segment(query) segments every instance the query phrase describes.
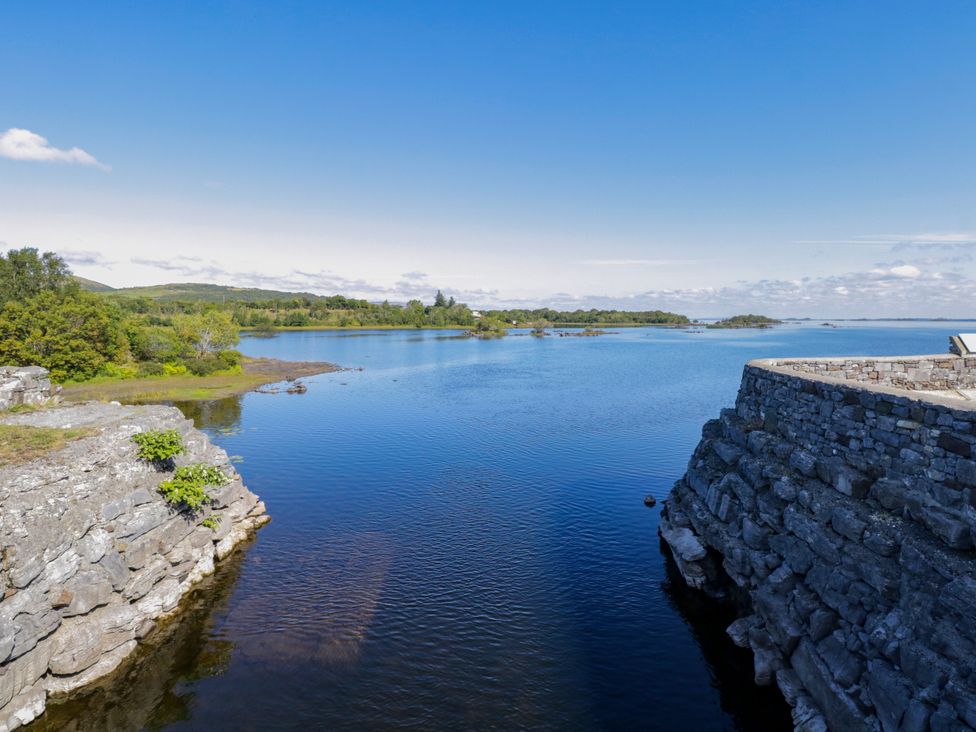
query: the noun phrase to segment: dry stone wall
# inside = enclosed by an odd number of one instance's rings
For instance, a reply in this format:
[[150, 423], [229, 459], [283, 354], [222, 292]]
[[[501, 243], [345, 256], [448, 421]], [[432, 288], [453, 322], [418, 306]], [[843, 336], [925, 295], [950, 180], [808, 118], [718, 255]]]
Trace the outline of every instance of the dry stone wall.
[[[877, 369], [880, 360], [768, 361], [747, 364], [735, 406], [707, 424], [684, 477], [675, 484], [662, 513], [661, 534], [686, 582], [715, 596], [735, 597], [744, 611], [728, 630], [734, 641], [753, 650], [757, 684], [777, 684], [792, 707], [797, 730], [976, 730], [976, 404], [876, 384], [892, 376], [861, 382], [865, 374], [903, 374], [927, 385], [949, 373], [971, 380], [966, 360], [918, 358], [883, 360], [891, 369]], [[836, 378], [838, 362], [846, 378]]]
[[976, 356], [961, 356], [950, 354], [932, 356], [818, 359], [787, 359], [767, 362], [788, 370], [894, 387], [906, 390], [919, 390], [926, 391], [976, 388]]
[[[263, 503], [245, 488], [226, 455], [175, 408], [91, 403], [0, 417], [0, 423], [87, 429], [91, 435], [69, 443], [64, 449], [28, 463], [0, 468], [0, 726], [0, 732], [7, 732], [31, 721], [44, 710], [46, 696], [74, 690], [114, 670], [163, 616], [173, 613], [184, 595], [255, 528], [268, 520]], [[132, 435], [155, 429], [177, 429], [181, 434], [187, 451], [176, 459], [177, 464], [203, 463], [219, 467], [231, 481], [211, 491], [213, 505], [193, 516], [173, 510], [156, 490], [169, 475], [138, 459]], [[220, 517], [215, 530], [201, 524], [209, 516]]]

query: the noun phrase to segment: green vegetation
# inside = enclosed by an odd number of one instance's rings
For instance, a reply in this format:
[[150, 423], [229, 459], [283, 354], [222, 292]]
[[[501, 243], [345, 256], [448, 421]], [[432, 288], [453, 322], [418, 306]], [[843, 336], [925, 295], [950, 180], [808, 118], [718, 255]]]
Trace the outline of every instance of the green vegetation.
[[167, 430], [156, 430], [133, 435], [132, 439], [138, 446], [138, 458], [156, 464], [166, 463], [185, 450], [180, 433], [174, 429]]
[[482, 317], [476, 321], [474, 328], [468, 331], [468, 335], [475, 337], [486, 339], [503, 337], [507, 335], [507, 331], [504, 326], [500, 321], [486, 317]]
[[160, 483], [158, 490], [170, 505], [179, 509], [186, 509], [193, 513], [210, 500], [206, 490], [208, 486], [221, 486], [229, 480], [227, 476], [216, 467], [200, 464], [177, 467], [171, 479]]
[[131, 303], [126, 307], [109, 297], [82, 290], [61, 258], [49, 252], [40, 255], [36, 249], [26, 248], [0, 255], [0, 362], [18, 365], [39, 365], [49, 369], [55, 381], [87, 381], [99, 376], [115, 379], [165, 375], [231, 373], [240, 372], [240, 353], [230, 349], [238, 342], [238, 327], [229, 311], [199, 308], [190, 312], [152, 312]]
[[[211, 499], [207, 493], [207, 486], [221, 486], [230, 480], [219, 468], [198, 463], [175, 468], [171, 478], [160, 483], [158, 490], [168, 504], [179, 510], [187, 510], [193, 514]], [[136, 433], [132, 439], [139, 446], [138, 457], [159, 466], [171, 468], [173, 458], [186, 450], [180, 433], [174, 429]], [[204, 520], [201, 524], [215, 531], [219, 525], [219, 520], [215, 515]]]
[[766, 328], [783, 323], [781, 321], [760, 315], [748, 314], [743, 315], [738, 315], [724, 319], [706, 326], [708, 328], [717, 329], [758, 328]]
[[70, 428], [66, 429], [4, 424], [0, 426], [0, 466], [5, 466], [28, 462], [47, 453], [61, 449], [70, 441], [82, 438], [90, 434], [90, 430], [83, 428]]
[[460, 304], [438, 292], [433, 305], [424, 305], [420, 300], [411, 300], [405, 305], [396, 305], [385, 302], [379, 304], [338, 295], [329, 296], [205, 285], [188, 284], [118, 290], [105, 293], [103, 297], [113, 303], [124, 312], [138, 314], [150, 320], [168, 322], [178, 315], [197, 315], [210, 312], [225, 313], [238, 327], [252, 330], [256, 333], [269, 334], [278, 328], [333, 327], [470, 327], [476, 320], [467, 305]]
[[546, 308], [532, 310], [517, 309], [509, 310], [492, 310], [485, 313], [486, 317], [525, 326], [540, 321], [547, 321], [554, 326], [618, 325], [689, 325], [691, 322], [686, 316], [658, 310], [646, 311], [596, 310], [558, 311]]
[[[267, 378], [235, 349], [241, 329], [249, 329], [256, 335], [271, 335], [278, 329], [307, 328], [463, 328], [478, 338], [504, 337], [508, 323], [533, 327], [533, 335], [544, 335], [548, 326], [647, 325], [690, 325], [687, 317], [663, 311], [578, 310], [569, 312], [547, 309], [525, 310], [493, 310], [478, 318], [468, 306], [438, 291], [429, 306], [416, 299], [405, 304], [377, 303], [337, 295], [327, 296], [205, 284], [184, 284], [116, 289], [72, 275], [64, 261], [55, 254], [25, 247], [0, 256], [0, 363], [44, 366], [55, 381], [65, 384], [65, 397], [74, 398], [146, 400], [151, 398], [182, 400], [215, 398], [240, 393], [279, 379]], [[332, 370], [328, 364], [307, 364], [311, 369], [295, 376]]]

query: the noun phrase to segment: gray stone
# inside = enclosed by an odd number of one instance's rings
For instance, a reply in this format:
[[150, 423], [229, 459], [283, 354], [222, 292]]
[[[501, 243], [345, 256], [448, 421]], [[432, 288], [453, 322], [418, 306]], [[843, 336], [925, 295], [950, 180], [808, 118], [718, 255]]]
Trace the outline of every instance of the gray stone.
[[112, 599], [114, 590], [107, 573], [101, 568], [92, 568], [79, 571], [64, 587], [66, 592], [72, 596], [70, 602], [62, 612], [65, 617], [85, 614], [100, 606], [107, 604]]
[[860, 541], [867, 525], [866, 522], [857, 518], [852, 510], [838, 506], [835, 506], [831, 511], [831, 526], [837, 533], [855, 542]]
[[789, 461], [790, 466], [802, 474], [808, 477], [813, 477], [816, 473], [816, 468], [817, 462], [815, 457], [807, 451], [800, 449], [796, 449], [792, 454]]
[[958, 460], [956, 470], [956, 476], [959, 481], [965, 485], [972, 486], [976, 486], [976, 462], [969, 460]]
[[831, 730], [866, 731], [870, 729], [862, 713], [854, 702], [834, 680], [827, 666], [819, 657], [810, 641], [803, 639], [797, 647], [791, 659], [793, 669], [822, 712]]
[[836, 631], [817, 644], [817, 651], [830, 671], [834, 680], [845, 688], [852, 686], [858, 681], [865, 668], [865, 663], [863, 659], [847, 650], [843, 641], [843, 635], [840, 631]]
[[[0, 578], [0, 730], [32, 720], [43, 707], [44, 690], [59, 693], [82, 687], [116, 668], [160, 617], [174, 611], [183, 595], [214, 567], [214, 532], [198, 525], [203, 515], [193, 518], [171, 511], [155, 488], [167, 475], [136, 459], [131, 437], [135, 432], [157, 429], [175, 429], [185, 436], [186, 453], [180, 460], [216, 465], [232, 476], [232, 502], [219, 513], [224, 556], [266, 520], [263, 504], [242, 486], [224, 452], [213, 446], [173, 407], [134, 407], [93, 403], [58, 407], [34, 412], [0, 414], [0, 424], [27, 424], [46, 427], [89, 427], [93, 436], [70, 442], [64, 449], [24, 465], [0, 467], [0, 546], [4, 549]], [[140, 562], [130, 561], [141, 552]]]
[[940, 356], [899, 359], [845, 359], [789, 361], [747, 366], [734, 410], [724, 410], [720, 422], [697, 449], [686, 476], [675, 484], [667, 503], [681, 504], [687, 519], [680, 526], [693, 534], [705, 556], [681, 576], [712, 593], [722, 578], [702, 580], [708, 571], [724, 571], [751, 605], [752, 614], [728, 628], [736, 643], [751, 646], [757, 682], [776, 681], [791, 707], [796, 730], [950, 730], [976, 728], [976, 627], [971, 621], [976, 603], [976, 561], [972, 553], [976, 519], [976, 408], [961, 399], [952, 408], [949, 395], [931, 399], [926, 392], [976, 387], [976, 363]]
[[129, 578], [129, 571], [123, 559], [117, 550], [113, 549], [99, 560], [99, 565], [104, 569], [113, 587], [116, 591], [120, 591], [126, 584]]
[[716, 440], [712, 445], [715, 454], [724, 462], [728, 465], [735, 465], [743, 454], [742, 449], [732, 443], [722, 440]]

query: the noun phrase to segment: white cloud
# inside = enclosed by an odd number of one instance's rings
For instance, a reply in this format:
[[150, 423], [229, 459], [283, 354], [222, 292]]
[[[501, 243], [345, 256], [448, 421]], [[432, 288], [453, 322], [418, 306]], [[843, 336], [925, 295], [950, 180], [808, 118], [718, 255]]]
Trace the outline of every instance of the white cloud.
[[919, 268], [913, 265], [905, 265], [895, 266], [890, 268], [889, 272], [897, 277], [910, 278], [916, 278], [920, 276], [921, 272]]
[[80, 148], [60, 149], [52, 146], [46, 138], [29, 130], [18, 128], [11, 128], [0, 134], [0, 156], [15, 160], [28, 161], [57, 162], [92, 166], [108, 172], [109, 167], [99, 162], [96, 158], [86, 151]]
[[96, 251], [86, 250], [61, 250], [59, 253], [65, 261], [72, 265], [89, 266], [98, 266], [110, 268], [115, 262], [105, 257], [100, 253]]
[[339, 294], [373, 300], [387, 299], [398, 302], [416, 298], [431, 302], [437, 290], [441, 289], [445, 295], [452, 296], [463, 302], [490, 302], [498, 296], [497, 290], [440, 288], [428, 282], [426, 273], [420, 272], [407, 272], [391, 285], [373, 282], [360, 278], [349, 278], [333, 272], [324, 270], [314, 271], [292, 270], [286, 274], [275, 274], [251, 271], [238, 271], [226, 269], [214, 260], [203, 262], [198, 258], [186, 256], [176, 256], [165, 260], [134, 258], [130, 260], [133, 264], [190, 278], [197, 282], [209, 282], [292, 292], [309, 292], [321, 295]]

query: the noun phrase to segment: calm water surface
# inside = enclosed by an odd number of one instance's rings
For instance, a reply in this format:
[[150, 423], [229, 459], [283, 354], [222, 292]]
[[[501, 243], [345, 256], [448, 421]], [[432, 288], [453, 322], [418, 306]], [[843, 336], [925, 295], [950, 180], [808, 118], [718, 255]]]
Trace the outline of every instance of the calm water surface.
[[123, 672], [102, 688], [53, 709], [38, 729], [284, 730], [313, 729], [789, 730], [789, 713], [778, 694], [752, 686], [750, 655], [735, 649], [723, 634], [731, 616], [672, 582], [657, 536], [658, 510], [643, 507], [646, 493], [662, 498], [681, 474], [705, 421], [733, 402], [744, 361], [757, 357], [944, 352], [955, 324], [840, 327], [788, 326], [766, 331], [705, 331], [627, 329], [597, 338], [511, 337], [497, 341], [458, 339], [442, 331], [291, 332], [241, 343], [245, 354], [297, 360], [328, 360], [360, 370], [313, 377], [306, 395], [265, 394], [185, 407], [239, 463], [246, 484], [263, 498], [274, 520], [193, 597], [189, 609]]

